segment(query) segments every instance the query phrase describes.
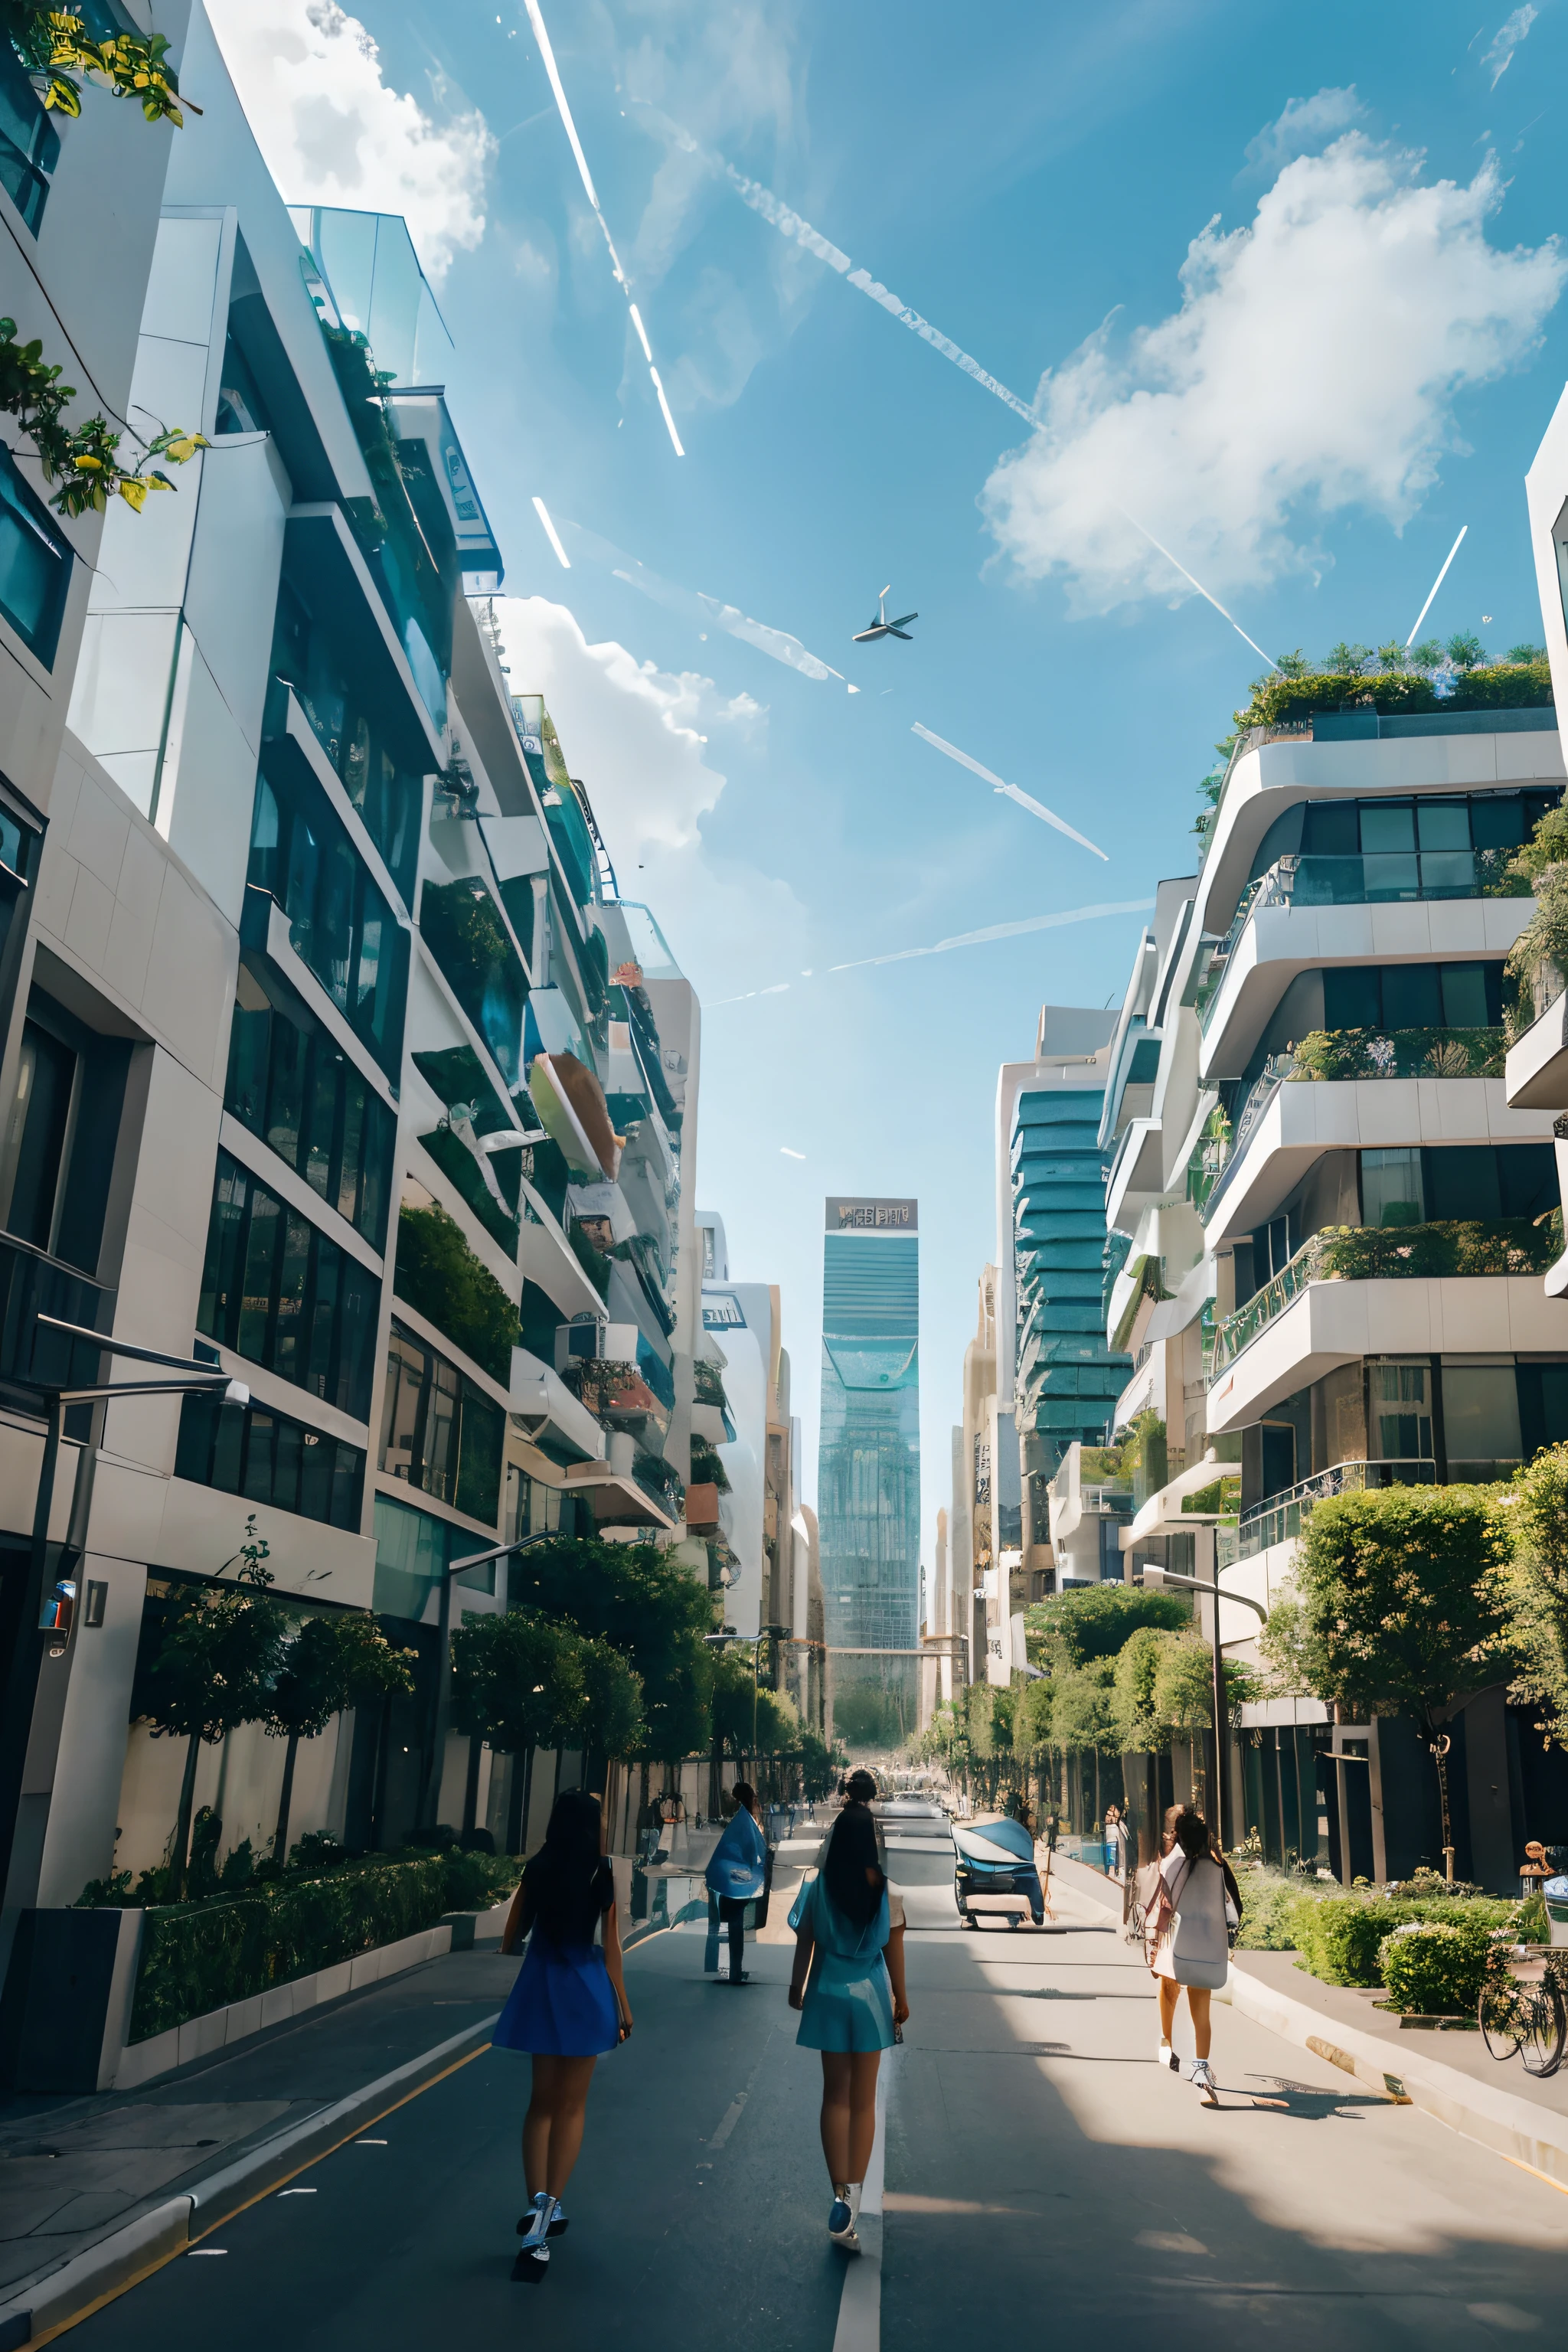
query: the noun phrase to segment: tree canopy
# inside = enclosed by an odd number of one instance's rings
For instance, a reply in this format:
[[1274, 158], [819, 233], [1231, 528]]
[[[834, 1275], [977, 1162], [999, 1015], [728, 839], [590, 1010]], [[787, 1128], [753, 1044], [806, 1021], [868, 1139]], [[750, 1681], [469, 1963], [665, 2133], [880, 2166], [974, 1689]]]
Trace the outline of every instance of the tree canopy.
[[1540, 1706], [1542, 1736], [1568, 1748], [1568, 1444], [1543, 1449], [1512, 1483], [1514, 1500], [1507, 1508], [1514, 1547], [1510, 1582], [1511, 1614], [1510, 1633], [1517, 1667], [1510, 1696]]
[[1116, 1656], [1132, 1633], [1143, 1626], [1176, 1630], [1192, 1622], [1192, 1607], [1180, 1594], [1108, 1581], [1054, 1595], [1026, 1612], [1026, 1629], [1032, 1661], [1052, 1671], [1082, 1665], [1094, 1659]]

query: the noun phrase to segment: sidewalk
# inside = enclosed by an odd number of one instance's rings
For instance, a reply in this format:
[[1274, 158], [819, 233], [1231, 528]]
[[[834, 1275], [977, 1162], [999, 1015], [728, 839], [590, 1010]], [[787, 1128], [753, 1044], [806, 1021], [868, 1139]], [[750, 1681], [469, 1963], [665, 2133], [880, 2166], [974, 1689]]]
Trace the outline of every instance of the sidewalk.
[[[1374, 2007], [1375, 1992], [1330, 1986], [1295, 1966], [1295, 1956], [1286, 1952], [1236, 1951], [1226, 1990], [1216, 1996], [1290, 2042], [1338, 2065], [1384, 2097], [1416, 2105], [1471, 2139], [1568, 2189], [1568, 2079], [1535, 2080], [1516, 2062], [1491, 2061], [1479, 2033], [1403, 2029], [1397, 2018]], [[1055, 1876], [1120, 1925], [1120, 1889], [1100, 1874], [1058, 1855]]]
[[[456, 2041], [480, 2041], [509, 1991], [516, 1969], [492, 1941], [436, 1959], [198, 2061], [136, 2092], [59, 2098], [21, 2095], [0, 2100], [0, 2347], [29, 2340], [16, 2329], [19, 2312], [47, 2298], [48, 2280], [110, 2238], [137, 2239], [139, 2225], [222, 2179], [233, 2182], [236, 2205], [265, 2184], [278, 2141], [295, 2135], [412, 2064], [415, 2074], [384, 2091], [385, 2105], [417, 2084], [417, 2063]], [[273, 2178], [303, 2156], [278, 2157]], [[244, 2185], [248, 2162], [255, 2171], [254, 2188]]]

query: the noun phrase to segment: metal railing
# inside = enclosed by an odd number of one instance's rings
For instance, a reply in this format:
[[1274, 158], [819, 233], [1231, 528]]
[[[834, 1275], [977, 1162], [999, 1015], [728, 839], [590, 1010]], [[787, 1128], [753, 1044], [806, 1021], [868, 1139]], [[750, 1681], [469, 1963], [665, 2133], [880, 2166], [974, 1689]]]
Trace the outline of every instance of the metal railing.
[[1358, 1461], [1338, 1464], [1302, 1481], [1282, 1494], [1268, 1498], [1242, 1514], [1238, 1529], [1238, 1556], [1247, 1558], [1300, 1535], [1305, 1516], [1318, 1501], [1332, 1496], [1403, 1485], [1436, 1484], [1436, 1461], [1419, 1456], [1377, 1462]]

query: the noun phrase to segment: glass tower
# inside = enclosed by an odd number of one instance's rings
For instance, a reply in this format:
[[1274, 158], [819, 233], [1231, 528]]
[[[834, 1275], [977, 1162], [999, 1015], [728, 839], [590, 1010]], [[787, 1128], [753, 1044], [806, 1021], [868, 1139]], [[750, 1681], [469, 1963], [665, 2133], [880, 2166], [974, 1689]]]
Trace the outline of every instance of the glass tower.
[[826, 1204], [819, 1468], [821, 1573], [837, 1730], [853, 1744], [894, 1746], [913, 1725], [918, 1658], [831, 1655], [831, 1652], [915, 1652], [919, 1642], [920, 1531], [918, 1217], [914, 1201], [830, 1199]]

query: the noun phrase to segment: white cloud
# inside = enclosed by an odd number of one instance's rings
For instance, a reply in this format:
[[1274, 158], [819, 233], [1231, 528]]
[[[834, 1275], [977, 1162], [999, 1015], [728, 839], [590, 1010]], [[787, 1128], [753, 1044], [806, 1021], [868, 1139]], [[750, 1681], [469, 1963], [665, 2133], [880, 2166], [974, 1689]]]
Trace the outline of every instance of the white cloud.
[[767, 710], [744, 692], [729, 697], [699, 673], [667, 674], [614, 640], [590, 646], [570, 609], [542, 597], [495, 600], [513, 688], [544, 695], [570, 768], [585, 784], [624, 895], [650, 904], [682, 968], [702, 994], [723, 996], [767, 976], [807, 943], [811, 919], [786, 884], [712, 852], [702, 837], [701, 820], [714, 810], [726, 787], [727, 776], [710, 761], [720, 737], [742, 749], [765, 728]]
[[1489, 47], [1481, 59], [1482, 69], [1491, 68], [1490, 87], [1494, 89], [1511, 63], [1514, 51], [1526, 38], [1539, 14], [1537, 6], [1526, 5], [1515, 9], [1499, 29]]
[[[474, 249], [485, 234], [484, 179], [496, 143], [478, 109], [437, 120], [412, 97], [386, 87], [377, 46], [363, 24], [331, 0], [205, 0], [216, 33], [267, 164], [287, 201], [402, 214], [427, 273], [438, 278], [457, 249]], [[444, 93], [437, 80], [432, 91], [438, 103]]]
[[997, 542], [1027, 581], [1060, 575], [1078, 614], [1183, 590], [1127, 519], [1133, 514], [1217, 592], [1258, 586], [1319, 562], [1300, 539], [1323, 515], [1363, 506], [1401, 528], [1436, 479], [1443, 452], [1458, 448], [1455, 398], [1527, 359], [1563, 287], [1568, 262], [1556, 239], [1505, 252], [1486, 242], [1486, 221], [1500, 202], [1501, 182], [1490, 157], [1468, 186], [1418, 184], [1419, 160], [1348, 133], [1319, 156], [1293, 161], [1260, 201], [1253, 223], [1225, 236], [1212, 221], [1187, 250], [1180, 310], [1113, 352], [1110, 321], [1039, 388], [1040, 431], [992, 473], [982, 499]]
[[1301, 154], [1318, 152], [1327, 142], [1362, 119], [1365, 111], [1352, 85], [1343, 88], [1324, 88], [1307, 99], [1289, 99], [1278, 119], [1255, 136], [1245, 152], [1248, 167], [1272, 176]]

